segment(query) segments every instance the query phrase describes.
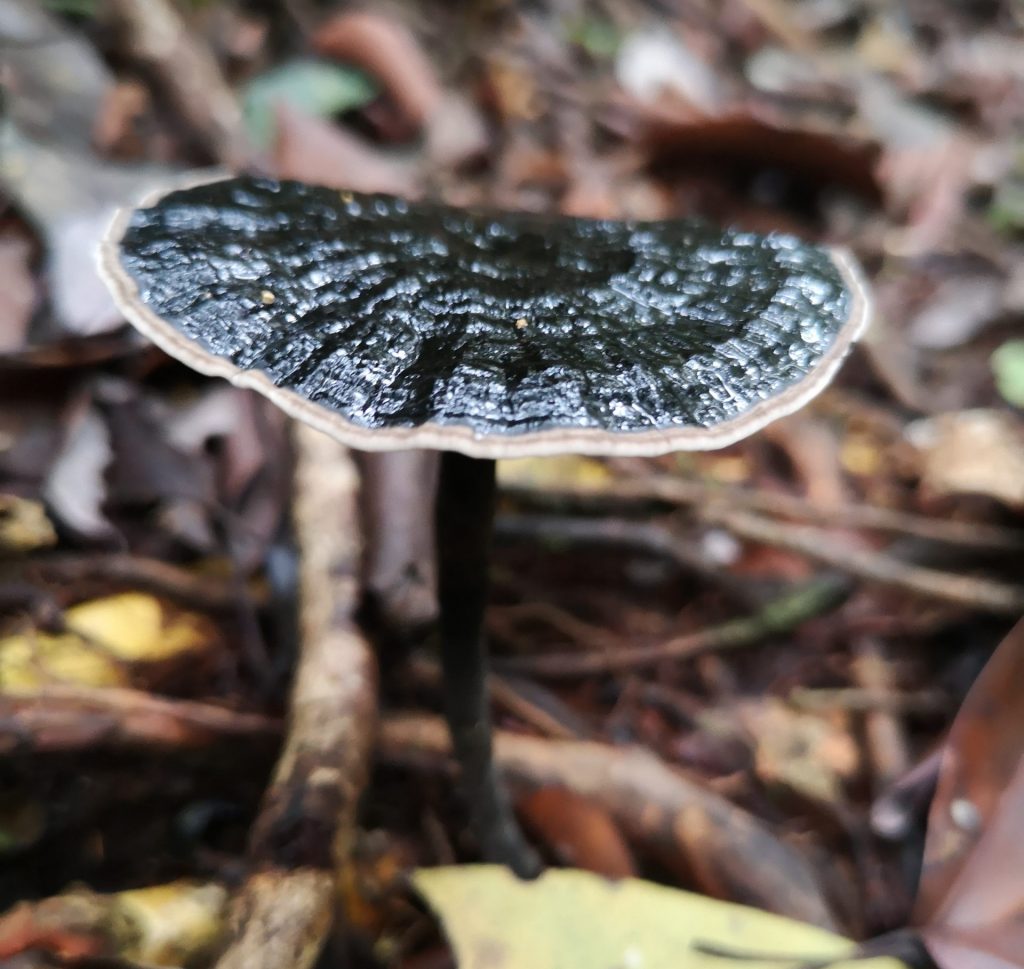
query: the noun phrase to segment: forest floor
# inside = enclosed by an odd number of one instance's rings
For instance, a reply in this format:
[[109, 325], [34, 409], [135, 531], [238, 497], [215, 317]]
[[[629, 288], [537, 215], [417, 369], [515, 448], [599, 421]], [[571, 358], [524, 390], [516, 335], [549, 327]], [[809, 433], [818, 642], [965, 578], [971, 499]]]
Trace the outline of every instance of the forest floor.
[[[478, 860], [441, 728], [429, 558], [418, 544], [429, 516], [431, 465], [371, 463], [298, 433], [262, 397], [195, 374], [159, 353], [126, 324], [95, 270], [95, 249], [115, 208], [187, 171], [216, 168], [483, 207], [616, 219], [694, 218], [849, 247], [872, 282], [876, 319], [832, 386], [805, 409], [724, 450], [639, 459], [550, 458], [502, 462], [489, 629], [500, 762], [529, 835], [550, 865], [668, 885], [682, 921], [717, 924], [704, 895], [803, 922], [940, 969], [1024, 968], [1024, 625], [1024, 377], [1024, 7], [1016, 0], [494, 0], [366, 4], [225, 0], [0, 0], [0, 193], [0, 913], [2, 965], [186, 965], [307, 966], [444, 967], [453, 957], [409, 879], [415, 870], [467, 965], [685, 967], [797, 965], [767, 956], [822, 951], [824, 936], [772, 935], [761, 921], [703, 948], [597, 961], [567, 926], [586, 912], [595, 940], [643, 916], [587, 895], [589, 882], [506, 884], [490, 870], [465, 867], [449, 886], [428, 871]], [[571, 961], [516, 947], [546, 934], [577, 953]], [[358, 480], [381, 499], [359, 525]], [[350, 580], [362, 560], [373, 597], [370, 608]], [[263, 933], [258, 958], [239, 955], [254, 925]], [[323, 802], [316, 786], [331, 769], [345, 775]], [[331, 601], [334, 614], [309, 617], [309, 601]]]

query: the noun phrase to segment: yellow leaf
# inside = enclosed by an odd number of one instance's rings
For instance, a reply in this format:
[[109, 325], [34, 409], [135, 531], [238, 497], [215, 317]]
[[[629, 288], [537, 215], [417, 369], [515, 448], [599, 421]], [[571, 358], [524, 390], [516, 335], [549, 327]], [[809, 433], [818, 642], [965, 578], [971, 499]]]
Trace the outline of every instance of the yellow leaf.
[[57, 542], [56, 532], [41, 503], [9, 494], [0, 494], [0, 551], [11, 553], [27, 553], [41, 548], [54, 546]]
[[119, 659], [126, 661], [154, 661], [168, 659], [178, 654], [201, 647], [210, 640], [209, 624], [206, 619], [183, 612], [173, 613], [159, 600], [147, 594], [131, 592], [91, 601], [68, 609], [65, 618], [68, 629], [84, 638], [98, 643]]
[[75, 635], [55, 635], [28, 633], [8, 637], [0, 640], [0, 688], [5, 692], [34, 689], [47, 684], [59, 683], [98, 687], [128, 685], [127, 671], [109, 656]]
[[55, 635], [40, 633], [21, 634], [0, 639], [0, 689], [7, 691], [33, 689], [48, 683], [70, 683], [94, 687], [127, 685], [131, 679], [128, 665], [164, 661], [184, 653], [199, 652], [208, 648], [215, 638], [213, 626], [203, 617], [174, 610], [149, 594], [131, 592], [94, 600], [68, 609], [65, 614], [66, 633]]
[[194, 962], [202, 955], [208, 955], [221, 936], [227, 891], [219, 885], [181, 881], [118, 893], [114, 898], [118, 911], [131, 928], [126, 934], [128, 942], [119, 954], [134, 962], [163, 966], [178, 966]]
[[[851, 951], [854, 944], [822, 929], [758, 910], [634, 879], [612, 882], [584, 871], [550, 870], [533, 882], [520, 881], [501, 866], [465, 866], [418, 870], [413, 883], [440, 916], [461, 969], [724, 969], [734, 965], [746, 969], [781, 969], [787, 957], [812, 959], [840, 958]], [[830, 969], [907, 969], [902, 962], [887, 957], [858, 962], [839, 961]], [[779, 954], [772, 962], [757, 958], [736, 961], [699, 951], [696, 942], [738, 954]]]
[[540, 458], [524, 458], [499, 461], [497, 468], [497, 475], [501, 485], [522, 487], [560, 489], [591, 488], [598, 490], [611, 479], [608, 467], [593, 458], [571, 455], [560, 455]]

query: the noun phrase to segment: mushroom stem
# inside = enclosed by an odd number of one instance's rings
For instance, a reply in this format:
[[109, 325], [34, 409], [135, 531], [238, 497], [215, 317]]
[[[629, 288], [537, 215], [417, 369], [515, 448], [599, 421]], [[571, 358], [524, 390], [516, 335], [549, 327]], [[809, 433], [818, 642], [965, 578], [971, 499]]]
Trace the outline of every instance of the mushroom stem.
[[512, 811], [509, 795], [496, 774], [492, 753], [492, 726], [487, 685], [488, 653], [482, 630], [488, 590], [488, 571], [495, 504], [495, 460], [471, 458], [455, 452], [442, 453], [437, 505], [437, 539], [441, 650], [445, 711], [464, 788], [484, 855], [488, 860], [506, 864], [522, 877], [536, 876], [541, 864], [525, 841]]

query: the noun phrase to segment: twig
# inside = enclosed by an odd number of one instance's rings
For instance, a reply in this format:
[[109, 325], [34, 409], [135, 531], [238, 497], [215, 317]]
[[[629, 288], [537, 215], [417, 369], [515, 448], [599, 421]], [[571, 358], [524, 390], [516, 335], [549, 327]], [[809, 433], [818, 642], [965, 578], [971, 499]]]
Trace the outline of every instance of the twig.
[[512, 642], [517, 639], [512, 630], [521, 623], [530, 622], [545, 624], [565, 638], [586, 648], [593, 650], [618, 648], [621, 644], [621, 639], [604, 628], [580, 619], [553, 603], [540, 601], [528, 601], [511, 605], [490, 607], [488, 618], [488, 627], [492, 637]]
[[549, 515], [503, 514], [496, 519], [495, 532], [499, 539], [527, 539], [553, 546], [567, 545], [630, 551], [667, 560], [689, 575], [695, 575], [719, 589], [738, 604], [752, 605], [753, 593], [750, 586], [721, 568], [695, 544], [682, 541], [670, 530], [661, 525], [639, 522], [625, 518], [604, 517], [599, 519]]
[[[499, 768], [514, 782], [530, 789], [559, 785], [602, 806], [628, 836], [639, 842], [663, 864], [686, 870], [702, 891], [721, 897], [740, 897], [749, 903], [821, 926], [836, 928], [836, 922], [822, 892], [815, 866], [800, 851], [775, 836], [763, 822], [712, 792], [639, 747], [618, 748], [595, 742], [546, 740], [497, 731], [496, 756]], [[378, 752], [386, 761], [416, 768], [445, 769], [451, 747], [440, 717], [385, 717], [378, 736]]]
[[48, 686], [28, 692], [0, 695], [0, 755], [27, 753], [35, 754], [129, 747], [177, 749], [202, 747], [232, 739], [274, 743], [280, 737], [282, 726], [278, 720], [256, 714], [239, 712], [207, 703], [159, 697], [142, 691], [123, 688], [96, 689], [83, 687]]
[[[864, 728], [867, 759], [871, 766], [873, 792], [877, 793], [906, 772], [911, 763], [910, 742], [901, 715], [909, 710], [907, 706], [886, 705], [865, 708]], [[853, 692], [888, 694], [892, 700], [910, 700], [895, 692], [896, 686], [892, 663], [888, 660], [884, 643], [878, 639], [866, 635], [853, 638], [852, 645], [854, 652], [852, 672], [857, 684], [863, 689]]]
[[356, 474], [346, 451], [322, 434], [298, 424], [295, 522], [301, 553], [301, 651], [290, 705], [290, 726], [286, 743], [252, 832], [250, 854], [254, 870], [233, 903], [234, 938], [217, 964], [217, 969], [306, 969], [313, 964], [331, 927], [334, 909], [335, 873], [351, 847], [357, 801], [367, 777], [375, 714], [375, 671], [372, 653], [351, 619], [357, 600], [358, 551], [355, 502]]
[[496, 533], [501, 539], [517, 538], [538, 539], [554, 546], [563, 544], [626, 548], [668, 559], [685, 571], [702, 575], [712, 573], [718, 578], [717, 570], [699, 551], [680, 543], [670, 531], [662, 526], [615, 518], [592, 519], [544, 515], [500, 515], [496, 523]]
[[[950, 699], [938, 690], [920, 690], [906, 693], [877, 688], [845, 687], [841, 688], [797, 688], [790, 691], [785, 699], [799, 709], [812, 712], [823, 712], [841, 710], [858, 713], [895, 715], [900, 716], [908, 714], [933, 714], [949, 711]], [[872, 743], [882, 746], [883, 737]]]
[[86, 556], [65, 554], [26, 558], [5, 563], [5, 571], [17, 568], [37, 578], [39, 585], [71, 585], [86, 581], [99, 581], [160, 595], [184, 607], [213, 612], [236, 611], [239, 605], [239, 595], [233, 584], [215, 578], [193, 574], [178, 566], [154, 559], [123, 553], [106, 554], [99, 553]]
[[[853, 504], [825, 507], [797, 496], [758, 490], [716, 485], [693, 479], [657, 475], [604, 481], [600, 485], [554, 490], [545, 488], [542, 494], [547, 502], [568, 498], [584, 500], [658, 501], [682, 507], [717, 505], [736, 511], [752, 511], [838, 527], [870, 530], [915, 537], [962, 547], [1011, 552], [1024, 549], [1024, 531], [979, 523], [938, 519], [874, 505]], [[506, 486], [506, 492], [536, 498], [537, 490], [523, 485]]]
[[215, 159], [231, 168], [244, 168], [251, 160], [251, 150], [245, 137], [239, 105], [211, 51], [201, 40], [190, 33], [178, 12], [168, 0], [108, 0], [107, 9], [125, 35], [125, 45], [129, 54], [149, 68], [164, 92]]
[[804, 621], [839, 605], [850, 589], [847, 583], [831, 578], [812, 582], [771, 602], [757, 613], [651, 646], [619, 649], [614, 652], [594, 653], [553, 653], [537, 656], [495, 659], [495, 668], [547, 677], [571, 677], [604, 673], [627, 669], [634, 670], [667, 661], [677, 661], [712, 651], [749, 646], [769, 636], [788, 631]]
[[[593, 734], [585, 723], [568, 709], [559, 709], [560, 703], [552, 694], [542, 695], [549, 702], [545, 704], [534, 695], [544, 688], [495, 674], [491, 674], [487, 681], [493, 703], [517, 717], [544, 736], [562, 739], [577, 739]], [[441, 668], [437, 661], [425, 656], [413, 656], [408, 663], [408, 670], [417, 684], [439, 690], [441, 682]]]
[[702, 518], [727, 529], [740, 537], [797, 552], [813, 560], [842, 570], [854, 576], [950, 603], [995, 613], [1019, 615], [1024, 609], [1024, 587], [993, 580], [945, 572], [903, 562], [883, 553], [854, 548], [842, 542], [826, 529], [778, 522], [756, 515], [713, 507], [702, 512]]

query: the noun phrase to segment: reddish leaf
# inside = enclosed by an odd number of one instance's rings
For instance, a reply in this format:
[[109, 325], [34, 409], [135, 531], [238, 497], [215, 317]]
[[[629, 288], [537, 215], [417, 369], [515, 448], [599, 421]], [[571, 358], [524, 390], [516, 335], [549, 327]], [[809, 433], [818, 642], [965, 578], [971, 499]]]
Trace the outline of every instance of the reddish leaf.
[[418, 129], [427, 123], [442, 101], [443, 91], [436, 71], [415, 37], [403, 24], [388, 16], [367, 11], [341, 13], [331, 18], [319, 28], [313, 40], [314, 49], [319, 53], [360, 67], [382, 84], [411, 123]]
[[414, 197], [420, 194], [420, 176], [414, 163], [388, 154], [353, 134], [330, 122], [304, 115], [284, 104], [279, 104], [276, 113], [277, 136], [273, 151], [275, 173], [282, 178], [290, 178], [357, 191], [375, 191]]
[[594, 872], [610, 878], [624, 878], [636, 875], [631, 853], [620, 830], [606, 810], [590, 800], [562, 787], [543, 787], [529, 796], [520, 806], [528, 825], [541, 839], [548, 843], [564, 864]]
[[1002, 642], [968, 694], [951, 730], [942, 760], [937, 791], [930, 812], [923, 870], [914, 919], [929, 950], [942, 969], [1001, 969], [1024, 966], [1024, 719], [1020, 714], [1021, 687], [1024, 682], [1024, 625], [1021, 621]]

